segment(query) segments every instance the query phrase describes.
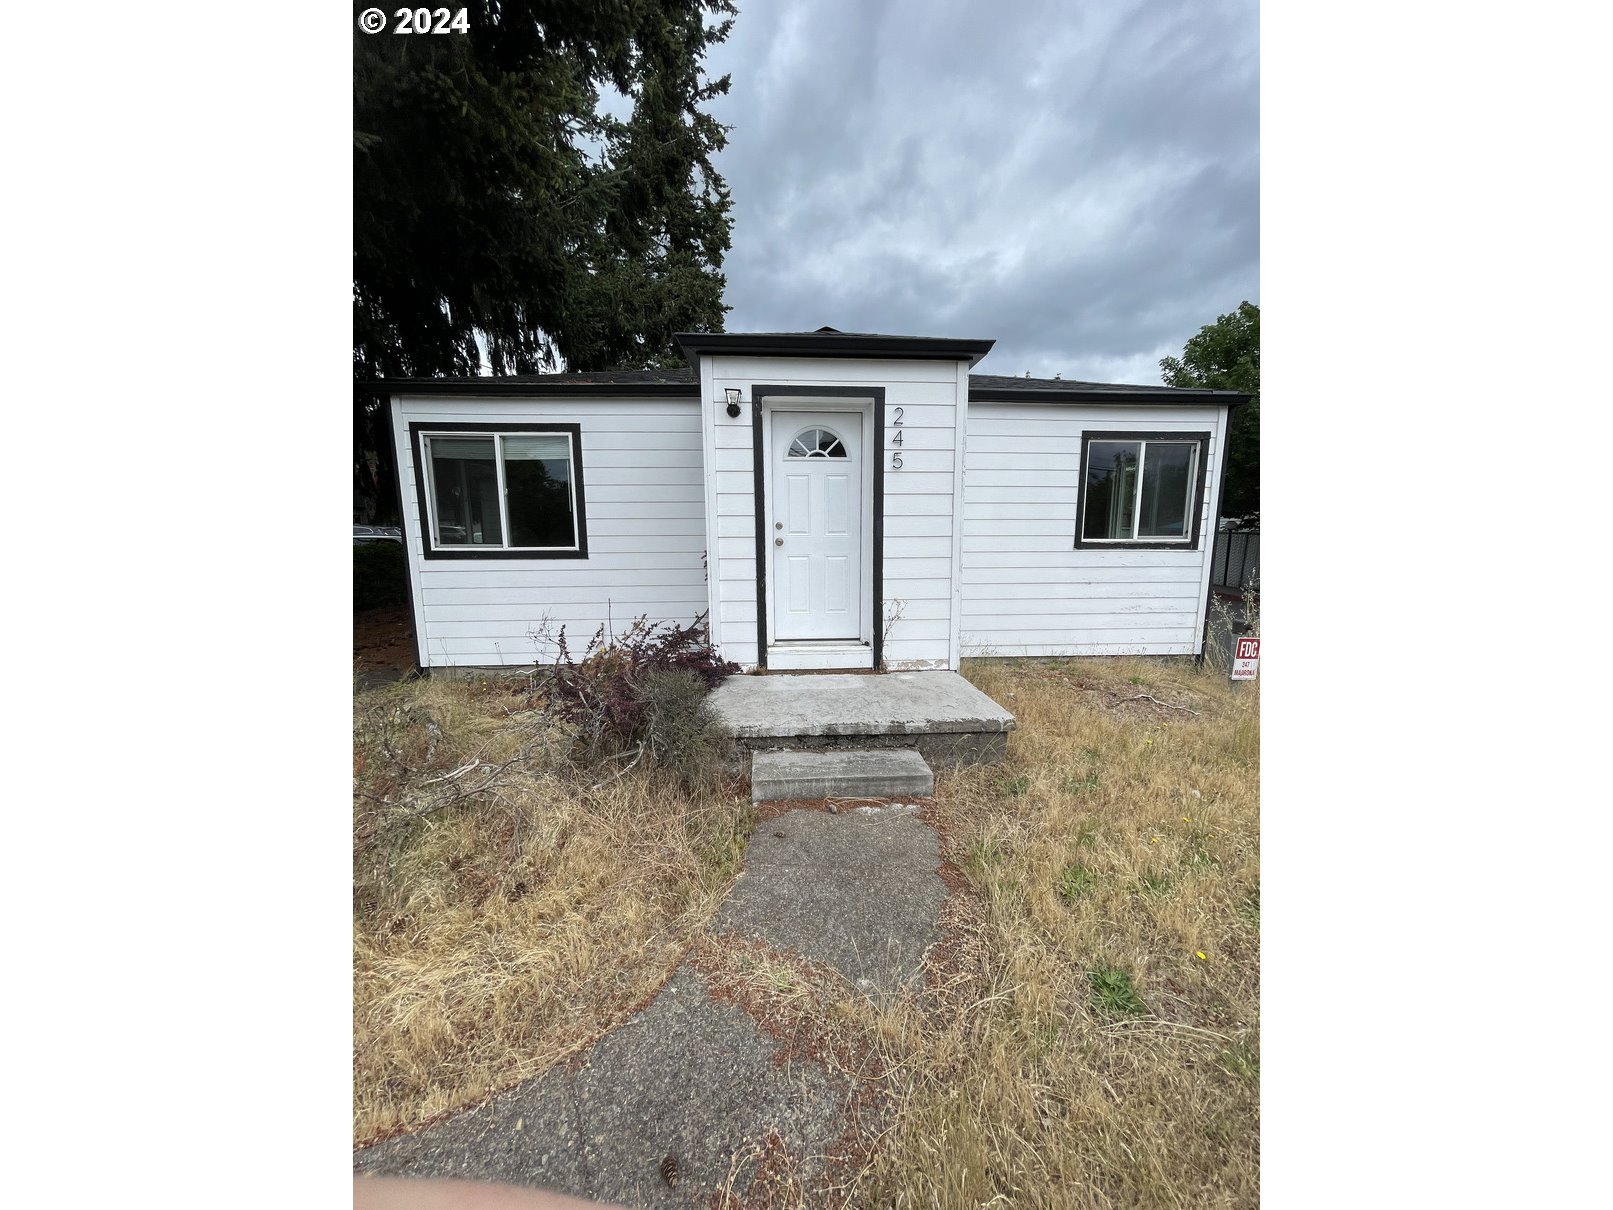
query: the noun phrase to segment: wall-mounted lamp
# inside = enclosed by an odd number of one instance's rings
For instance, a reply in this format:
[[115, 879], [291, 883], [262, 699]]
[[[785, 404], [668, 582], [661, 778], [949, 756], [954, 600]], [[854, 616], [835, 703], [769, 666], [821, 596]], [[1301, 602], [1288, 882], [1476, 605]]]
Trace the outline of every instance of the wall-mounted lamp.
[[727, 402], [726, 413], [731, 418], [738, 418], [741, 412], [741, 406], [740, 402], [741, 390], [729, 387], [725, 392]]

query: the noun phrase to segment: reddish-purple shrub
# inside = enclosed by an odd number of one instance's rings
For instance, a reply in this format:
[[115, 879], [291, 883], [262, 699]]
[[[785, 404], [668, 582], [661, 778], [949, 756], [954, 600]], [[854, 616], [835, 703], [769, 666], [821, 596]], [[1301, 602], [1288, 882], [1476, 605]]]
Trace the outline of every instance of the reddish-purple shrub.
[[680, 671], [694, 675], [709, 689], [740, 670], [738, 664], [721, 659], [709, 640], [703, 614], [685, 628], [672, 623], [650, 623], [646, 615], [638, 618], [621, 634], [607, 639], [603, 625], [594, 634], [578, 659], [570, 651], [563, 626], [555, 637], [559, 655], [544, 684], [546, 695], [568, 719], [582, 727], [589, 746], [594, 749], [613, 741], [624, 746], [641, 742], [645, 738], [651, 712], [645, 696], [648, 683], [658, 673]]

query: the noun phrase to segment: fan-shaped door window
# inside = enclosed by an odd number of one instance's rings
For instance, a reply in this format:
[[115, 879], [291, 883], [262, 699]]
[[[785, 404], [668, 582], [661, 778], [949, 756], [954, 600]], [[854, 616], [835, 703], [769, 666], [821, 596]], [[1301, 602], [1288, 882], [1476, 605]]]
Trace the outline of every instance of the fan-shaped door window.
[[846, 449], [838, 436], [830, 430], [814, 427], [805, 430], [796, 436], [788, 451], [788, 456], [792, 458], [843, 458], [847, 456]]

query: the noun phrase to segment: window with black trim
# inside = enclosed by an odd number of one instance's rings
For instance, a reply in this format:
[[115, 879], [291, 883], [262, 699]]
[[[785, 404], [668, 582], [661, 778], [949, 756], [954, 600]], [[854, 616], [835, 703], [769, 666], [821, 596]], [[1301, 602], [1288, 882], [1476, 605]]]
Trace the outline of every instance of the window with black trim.
[[419, 501], [427, 557], [484, 558], [587, 557], [580, 451], [580, 426], [559, 424], [507, 425], [497, 426], [411, 425]]
[[1081, 474], [1075, 546], [1170, 549], [1194, 549], [1198, 544], [1201, 521], [1204, 467], [1207, 460], [1209, 433], [1088, 432], [1083, 435]]

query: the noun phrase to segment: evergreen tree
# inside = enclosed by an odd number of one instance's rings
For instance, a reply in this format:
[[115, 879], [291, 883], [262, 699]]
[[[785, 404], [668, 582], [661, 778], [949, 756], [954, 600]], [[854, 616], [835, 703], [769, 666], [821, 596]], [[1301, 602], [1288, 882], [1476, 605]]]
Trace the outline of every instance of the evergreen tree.
[[[707, 48], [727, 37], [735, 10], [730, 0], [484, 0], [469, 4], [469, 33], [425, 36], [354, 33], [354, 366], [356, 378], [505, 373], [645, 367], [676, 358], [672, 332], [723, 326], [721, 261], [729, 246], [731, 199], [711, 160], [725, 143], [725, 130], [701, 107], [728, 89], [729, 79], [706, 80], [702, 65]], [[391, 456], [386, 415], [367, 391], [355, 393], [356, 492], [391, 514]], [[613, 93], [631, 108], [625, 121], [610, 115]]]

